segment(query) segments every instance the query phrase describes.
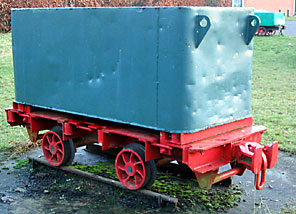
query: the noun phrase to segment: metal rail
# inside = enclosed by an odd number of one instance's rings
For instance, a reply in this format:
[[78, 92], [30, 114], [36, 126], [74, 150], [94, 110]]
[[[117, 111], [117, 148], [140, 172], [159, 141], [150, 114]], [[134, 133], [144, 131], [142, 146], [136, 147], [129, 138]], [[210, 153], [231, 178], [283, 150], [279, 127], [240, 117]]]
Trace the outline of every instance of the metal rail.
[[[78, 175], [89, 178], [90, 179], [104, 183], [121, 188], [126, 190], [129, 191], [121, 182], [117, 181], [107, 178], [89, 173], [76, 169], [64, 166], [60, 167], [55, 167], [51, 165], [45, 160], [39, 158], [33, 157], [29, 157], [29, 159], [32, 164], [37, 163], [44, 165], [70, 173]], [[140, 190], [132, 191], [130, 192], [136, 192], [143, 195], [151, 197], [157, 199], [159, 204], [160, 204], [164, 201], [177, 205], [178, 203], [178, 199], [176, 198], [161, 194], [149, 190], [141, 189]]]

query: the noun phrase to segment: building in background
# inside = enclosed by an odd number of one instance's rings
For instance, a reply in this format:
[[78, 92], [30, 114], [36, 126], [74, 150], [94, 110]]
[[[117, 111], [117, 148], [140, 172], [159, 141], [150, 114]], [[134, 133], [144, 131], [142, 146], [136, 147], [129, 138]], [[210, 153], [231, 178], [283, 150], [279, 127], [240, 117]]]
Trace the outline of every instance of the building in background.
[[258, 10], [260, 10], [260, 9], [272, 12], [284, 12], [286, 16], [291, 16], [295, 15], [296, 11], [295, 4], [296, 4], [296, 0], [232, 0], [232, 6], [235, 7], [253, 7]]

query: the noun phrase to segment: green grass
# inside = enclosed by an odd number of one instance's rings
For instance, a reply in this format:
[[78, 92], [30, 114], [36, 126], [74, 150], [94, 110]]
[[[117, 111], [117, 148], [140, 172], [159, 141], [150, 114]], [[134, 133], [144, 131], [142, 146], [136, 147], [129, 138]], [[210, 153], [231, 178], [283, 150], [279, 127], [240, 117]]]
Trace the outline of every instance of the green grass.
[[285, 20], [288, 21], [296, 21], [296, 16], [292, 16], [288, 17], [285, 17]]
[[263, 134], [263, 143], [269, 143], [273, 141], [279, 141], [280, 147], [283, 150], [290, 152], [296, 153], [296, 81], [296, 38], [275, 35], [270, 37], [255, 37], [254, 46], [253, 79], [252, 102], [252, 113], [256, 124], [259, 124], [268, 127], [268, 131]]
[[[279, 141], [281, 149], [290, 152], [296, 153], [296, 111], [295, 113], [296, 105], [296, 38], [285, 36], [276, 36], [269, 37], [255, 37], [254, 46], [253, 81], [252, 113], [256, 124], [268, 127], [268, 131], [263, 136], [263, 143], [269, 143], [275, 141]], [[28, 138], [24, 128], [16, 127], [10, 127], [7, 123], [4, 108], [11, 106], [14, 99], [14, 88], [13, 69], [11, 47], [11, 34], [0, 34], [0, 150], [11, 146], [11, 141], [15, 145], [21, 145], [22, 142], [27, 141]]]
[[14, 99], [14, 88], [13, 65], [12, 61], [11, 40], [11, 34], [0, 34], [0, 150], [9, 148], [13, 145], [21, 144], [28, 139], [26, 133], [25, 129], [20, 127], [10, 127], [6, 121], [6, 114], [4, 109], [11, 106]]

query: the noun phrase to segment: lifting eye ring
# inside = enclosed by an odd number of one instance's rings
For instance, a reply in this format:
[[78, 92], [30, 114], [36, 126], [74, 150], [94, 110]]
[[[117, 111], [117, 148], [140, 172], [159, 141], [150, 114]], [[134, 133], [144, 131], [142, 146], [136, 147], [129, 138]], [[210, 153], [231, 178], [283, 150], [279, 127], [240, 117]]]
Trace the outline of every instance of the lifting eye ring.
[[206, 27], [208, 24], [208, 22], [206, 18], [202, 18], [199, 23], [201, 27]]
[[[257, 190], [259, 190], [263, 189], [265, 182], [266, 174], [267, 162], [267, 158], [265, 154], [264, 153], [263, 151], [262, 156], [262, 170], [257, 174], [255, 174], [255, 185]], [[260, 175], [261, 172], [261, 177]]]

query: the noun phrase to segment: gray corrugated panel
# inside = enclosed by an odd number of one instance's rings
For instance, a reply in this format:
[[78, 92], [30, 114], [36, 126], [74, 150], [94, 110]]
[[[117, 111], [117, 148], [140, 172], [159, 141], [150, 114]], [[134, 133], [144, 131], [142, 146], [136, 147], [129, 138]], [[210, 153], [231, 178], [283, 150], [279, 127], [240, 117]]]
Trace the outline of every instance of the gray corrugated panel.
[[[192, 132], [250, 116], [252, 49], [252, 43], [246, 46], [243, 36], [246, 26], [246, 18], [253, 10], [247, 9], [186, 7], [171, 7], [149, 8], [105, 8], [17, 9], [12, 12], [13, 47], [16, 91], [16, 102], [82, 115], [173, 132]], [[199, 45], [196, 45], [196, 35], [197, 15], [206, 15], [211, 21], [211, 25]]]

